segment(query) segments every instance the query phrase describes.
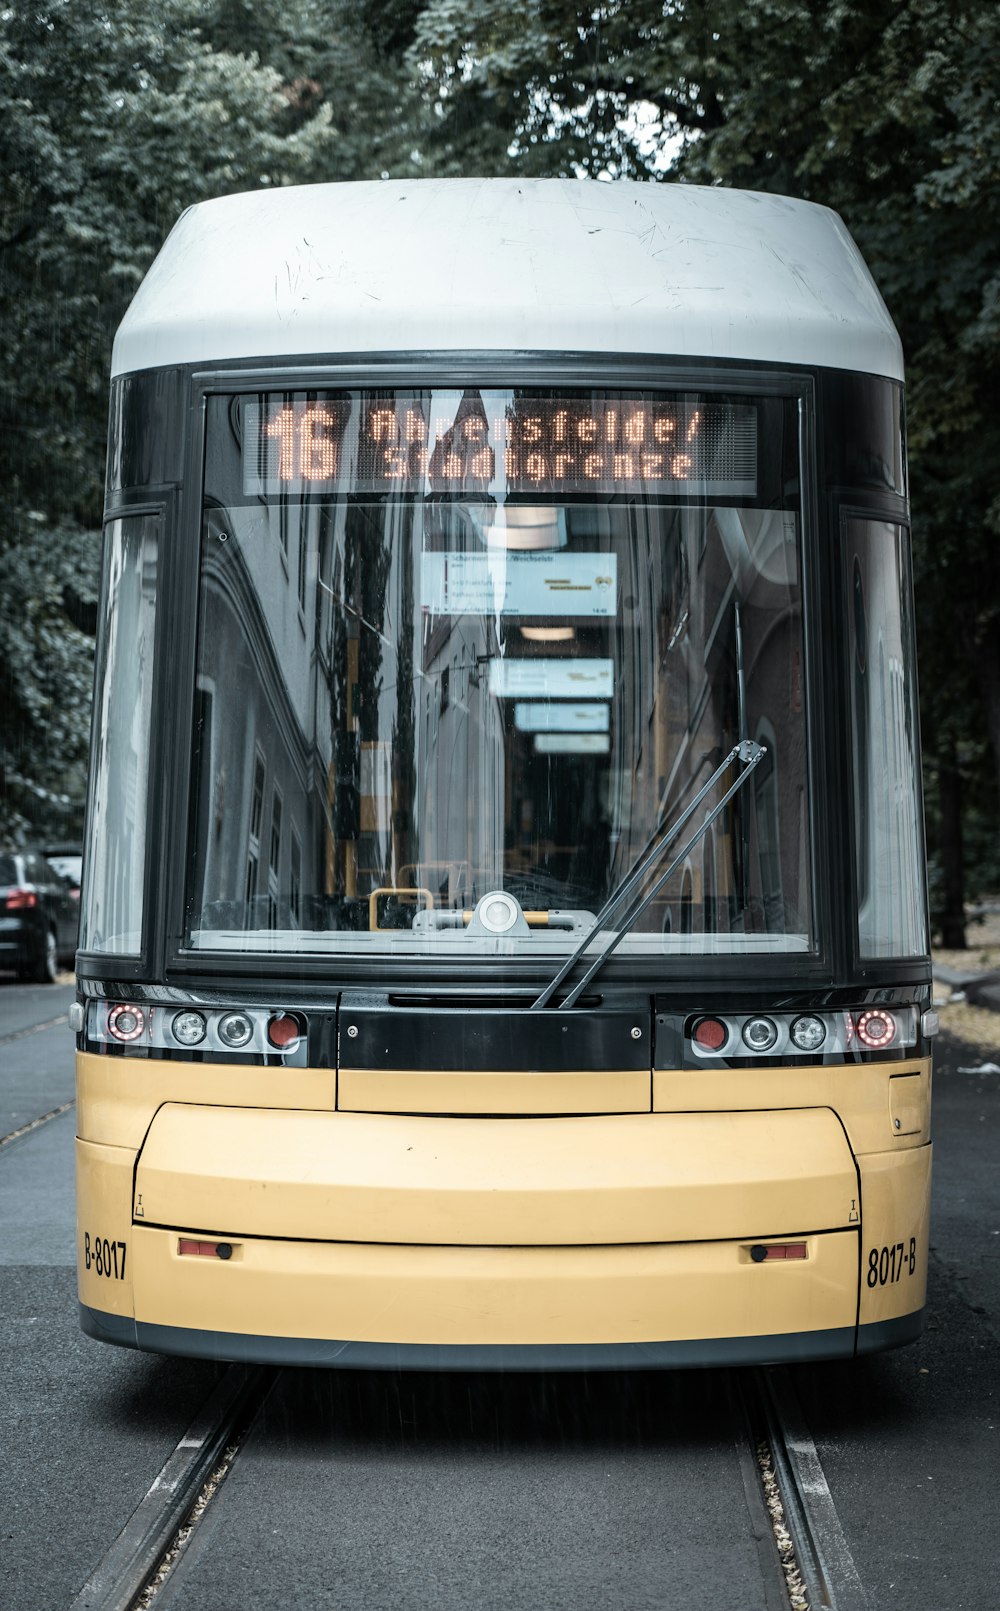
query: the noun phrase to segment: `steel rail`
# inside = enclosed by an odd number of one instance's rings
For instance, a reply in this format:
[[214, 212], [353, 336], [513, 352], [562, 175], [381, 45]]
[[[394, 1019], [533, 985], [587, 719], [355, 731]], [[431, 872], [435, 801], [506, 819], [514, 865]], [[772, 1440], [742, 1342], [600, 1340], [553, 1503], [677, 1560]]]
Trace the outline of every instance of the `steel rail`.
[[69, 1611], [130, 1611], [154, 1582], [205, 1487], [228, 1450], [240, 1445], [249, 1425], [273, 1387], [277, 1372], [265, 1368], [231, 1365], [152, 1482], [146, 1494], [73, 1601]]
[[801, 1591], [790, 1595], [790, 1604], [805, 1611], [871, 1611], [871, 1605], [851, 1555], [817, 1451], [806, 1425], [787, 1369], [781, 1365], [753, 1369], [742, 1391], [752, 1429], [766, 1444], [783, 1509], [783, 1524], [790, 1538]]
[[34, 1132], [45, 1124], [71, 1110], [75, 1105], [75, 1100], [72, 1099], [39, 1116], [26, 1122], [0, 1138], [0, 1148], [4, 1148]]
[[0, 1046], [10, 1044], [46, 1030], [68, 1024], [68, 1013], [64, 1013], [54, 1018], [14, 1031], [0, 1035]]

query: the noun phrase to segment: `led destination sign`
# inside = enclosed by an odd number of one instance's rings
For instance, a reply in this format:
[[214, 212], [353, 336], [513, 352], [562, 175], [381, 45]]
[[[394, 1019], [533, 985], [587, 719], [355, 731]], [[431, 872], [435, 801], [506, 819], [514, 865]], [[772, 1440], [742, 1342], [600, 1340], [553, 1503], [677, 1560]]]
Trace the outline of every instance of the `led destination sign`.
[[403, 492], [417, 496], [460, 495], [498, 500], [524, 493], [558, 495], [624, 493], [756, 496], [758, 412], [753, 404], [651, 394], [594, 393], [532, 394], [519, 391], [468, 391], [285, 393], [264, 395], [243, 404], [243, 491], [257, 496]]

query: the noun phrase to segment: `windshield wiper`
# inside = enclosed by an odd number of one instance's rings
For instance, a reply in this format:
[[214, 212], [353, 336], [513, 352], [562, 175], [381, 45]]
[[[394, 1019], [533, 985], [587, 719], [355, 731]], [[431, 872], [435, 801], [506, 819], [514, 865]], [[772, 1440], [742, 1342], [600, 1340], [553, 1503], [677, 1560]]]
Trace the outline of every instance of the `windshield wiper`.
[[766, 748], [746, 738], [732, 749], [677, 820], [647, 853], [643, 855], [599, 913], [594, 925], [532, 1004], [531, 1011], [546, 1007], [561, 983], [572, 971], [592, 940], [615, 911], [631, 902], [637, 889], [730, 765], [737, 760], [744, 764], [744, 770], [719, 801], [707, 814], [698, 828], [637, 904], [631, 914], [596, 957], [583, 977], [561, 1004], [563, 1008], [572, 1007], [590, 982], [685, 858], [701, 839], [726, 805], [743, 786], [766, 752]]

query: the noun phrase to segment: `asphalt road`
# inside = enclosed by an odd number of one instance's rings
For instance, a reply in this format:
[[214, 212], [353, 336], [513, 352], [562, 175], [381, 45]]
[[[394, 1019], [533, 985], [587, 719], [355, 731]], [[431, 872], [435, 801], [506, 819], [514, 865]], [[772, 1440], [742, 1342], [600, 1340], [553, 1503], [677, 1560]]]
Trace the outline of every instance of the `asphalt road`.
[[969, 1047], [943, 1034], [936, 1047], [934, 1085], [934, 1175], [927, 1329], [916, 1345], [851, 1365], [798, 1370], [797, 1386], [859, 1573], [870, 1593], [874, 1610], [995, 1611], [1000, 1605], [1000, 1135], [1000, 1075], [973, 1072], [983, 1062], [1000, 1063], [1000, 1015], [993, 1044]]
[[571, 1378], [387, 1376], [283, 1371], [276, 1390], [162, 1602], [162, 1611], [284, 1610], [290, 1603], [320, 1611], [468, 1611], [469, 1607], [522, 1611], [719, 1610], [766, 1611], [767, 1602], [745, 1500], [724, 1379], [643, 1374]]
[[[0, 1611], [64, 1611], [136, 1507], [221, 1373], [215, 1365], [163, 1360], [98, 1346], [82, 1335], [77, 1324], [74, 1254], [73, 1150], [75, 1115], [73, 1108], [0, 1149], [0, 1503]], [[0, 984], [0, 1136], [73, 1099], [73, 1042], [64, 1017], [73, 998], [72, 985], [28, 986], [4, 982]]]
[[[157, 1603], [165, 1611], [418, 1608], [678, 1608], [764, 1608], [765, 1595], [734, 1443], [727, 1377], [713, 1372], [576, 1376], [448, 1377], [285, 1371], [278, 1381], [180, 1571]], [[1000, 1076], [959, 1072], [999, 1058], [997, 1045], [972, 1048], [941, 1038], [937, 1057], [935, 1194], [928, 1331], [918, 1345], [853, 1366], [800, 1368], [794, 1378], [871, 1610], [954, 1611], [1000, 1605], [1000, 1512], [997, 1375], [1000, 1334]], [[72, 1108], [0, 1150], [0, 1345], [5, 1392], [0, 1403], [0, 1603], [4, 1611], [59, 1611], [68, 1605], [132, 1512], [219, 1377], [216, 1367], [101, 1348], [77, 1331], [73, 1260]], [[71, 989], [0, 985], [0, 1136], [72, 1100], [72, 1040], [64, 1020]]]

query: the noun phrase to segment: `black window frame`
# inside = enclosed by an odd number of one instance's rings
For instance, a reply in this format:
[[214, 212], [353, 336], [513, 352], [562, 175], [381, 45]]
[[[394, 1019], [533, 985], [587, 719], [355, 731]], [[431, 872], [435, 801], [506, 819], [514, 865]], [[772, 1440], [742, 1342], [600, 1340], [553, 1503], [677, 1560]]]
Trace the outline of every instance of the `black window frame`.
[[[164, 533], [155, 648], [162, 669], [169, 654], [170, 675], [158, 674], [150, 762], [169, 793], [152, 802], [144, 900], [142, 957], [80, 956], [79, 977], [84, 988], [103, 989], [99, 981], [140, 981], [196, 991], [201, 984], [261, 991], [293, 981], [306, 998], [362, 984], [395, 988], [450, 987], [441, 959], [406, 962], [405, 971], [339, 958], [194, 951], [183, 946], [184, 901], [197, 626], [197, 545], [200, 541], [205, 398], [209, 392], [427, 385], [577, 385], [709, 390], [798, 398], [802, 544], [803, 688], [808, 740], [810, 894], [817, 951], [805, 955], [714, 958], [708, 975], [702, 957], [670, 958], [668, 973], [652, 958], [644, 967], [643, 987], [660, 999], [681, 995], [689, 1003], [730, 995], [748, 1001], [783, 991], [854, 990], [868, 982], [906, 988], [930, 979], [930, 959], [870, 963], [857, 957], [853, 886], [853, 826], [844, 827], [840, 789], [850, 754], [842, 713], [837, 707], [844, 638], [839, 525], [841, 507], [859, 515], [909, 523], [905, 499], [892, 488], [849, 485], [847, 453], [837, 450], [837, 418], [850, 427], [850, 400], [858, 388], [902, 388], [900, 381], [804, 365], [602, 354], [500, 354], [485, 352], [296, 357], [186, 366], [116, 379], [118, 421], [123, 418], [123, 397], [159, 416], [155, 434], [148, 421], [124, 419], [126, 435], [137, 443], [133, 468], [126, 453], [117, 452], [118, 484], [111, 490], [106, 517], [160, 508]], [[600, 990], [609, 995], [635, 988], [635, 967], [612, 960], [600, 978]], [[528, 990], [540, 972], [537, 962], [505, 967], [503, 987]], [[164, 479], [152, 487], [128, 484], [152, 455]], [[484, 967], [482, 989], [498, 985]]]

